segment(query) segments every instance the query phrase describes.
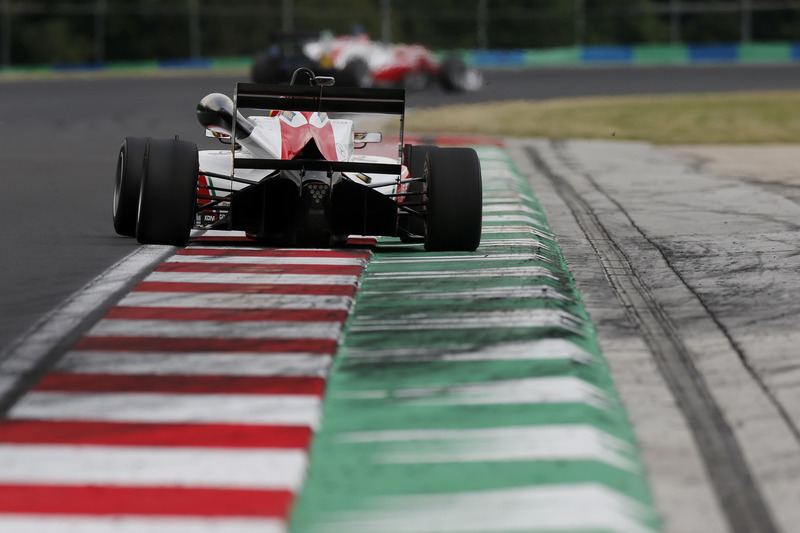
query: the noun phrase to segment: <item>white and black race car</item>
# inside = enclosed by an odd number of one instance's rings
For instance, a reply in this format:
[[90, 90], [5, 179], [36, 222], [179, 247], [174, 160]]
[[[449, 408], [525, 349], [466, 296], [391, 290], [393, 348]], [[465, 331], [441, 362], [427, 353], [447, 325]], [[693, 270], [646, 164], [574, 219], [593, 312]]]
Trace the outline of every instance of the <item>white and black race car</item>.
[[[122, 144], [118, 158], [114, 196], [113, 222], [118, 234], [135, 237], [142, 243], [185, 245], [192, 229], [237, 230], [266, 245], [327, 247], [344, 244], [350, 235], [387, 236], [425, 243], [425, 250], [472, 251], [478, 247], [481, 234], [482, 196], [480, 162], [473, 148], [404, 145], [405, 90], [334, 87], [334, 78], [317, 76], [306, 67], [296, 70], [290, 85], [236, 84], [232, 99], [220, 93], [207, 94], [197, 105], [197, 117], [209, 136], [229, 145], [221, 150], [198, 150], [196, 144], [182, 140], [127, 137]], [[244, 117], [242, 108], [258, 113]]]

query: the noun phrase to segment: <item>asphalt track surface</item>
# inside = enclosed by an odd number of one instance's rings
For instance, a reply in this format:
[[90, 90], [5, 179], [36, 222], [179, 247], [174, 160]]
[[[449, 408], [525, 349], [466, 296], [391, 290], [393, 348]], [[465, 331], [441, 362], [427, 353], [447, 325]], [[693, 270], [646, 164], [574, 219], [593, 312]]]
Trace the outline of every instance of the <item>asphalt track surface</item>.
[[[0, 156], [3, 193], [0, 197], [0, 247], [3, 251], [0, 268], [0, 351], [55, 306], [138, 246], [132, 240], [116, 236], [111, 225], [112, 182], [118, 146], [125, 136], [180, 137], [205, 146], [216, 146], [203, 138], [193, 112], [195, 103], [208, 92], [230, 93], [237, 77], [194, 73], [190, 75], [87, 79], [58, 79], [0, 82]], [[510, 99], [597, 95], [785, 89], [800, 89], [800, 68], [792, 66], [703, 66], [660, 68], [558, 68], [538, 70], [487, 72], [485, 89], [473, 94], [449, 95], [435, 89], [408, 95], [408, 105], [415, 107], [435, 106], [450, 103]]]
[[[796, 346], [796, 202], [724, 180], [685, 173], [646, 145], [539, 141], [519, 147], [517, 159], [548, 205], [565, 204], [550, 215], [609, 355], [622, 396], [636, 400], [627, 402], [653, 481], [656, 498], [667, 510], [667, 531], [692, 531], [702, 522], [706, 531], [791, 531], [796, 515], [799, 434], [795, 380], [797, 366], [790, 356]], [[80, 287], [137, 248], [137, 244], [112, 233], [110, 209], [116, 151], [124, 135], [178, 136], [207, 145], [193, 116], [194, 103], [210, 91], [231, 92], [233, 77], [188, 76], [124, 79], [23, 81], [1, 84], [0, 125], [3, 172], [2, 233], [0, 350]], [[426, 106], [459, 101], [609, 94], [800, 88], [800, 69], [793, 67], [660, 68], [566, 69], [487, 73], [487, 88], [476, 94], [452, 96], [435, 91], [409, 95], [409, 106]], [[716, 208], [710, 209], [701, 193], [715, 190]], [[646, 177], [667, 172], [671, 179], [657, 184]], [[663, 360], [646, 358], [649, 352], [662, 354]], [[693, 362], [688, 354], [702, 354]]]

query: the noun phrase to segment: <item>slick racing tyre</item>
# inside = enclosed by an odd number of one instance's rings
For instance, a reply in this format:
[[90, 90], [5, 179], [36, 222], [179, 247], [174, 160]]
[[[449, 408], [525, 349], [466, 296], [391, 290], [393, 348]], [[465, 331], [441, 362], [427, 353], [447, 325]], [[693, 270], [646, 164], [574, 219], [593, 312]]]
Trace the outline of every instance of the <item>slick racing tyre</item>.
[[337, 78], [337, 84], [341, 86], [352, 87], [359, 87], [368, 88], [373, 85], [372, 75], [370, 71], [367, 62], [363, 59], [359, 58], [355, 58], [348, 61]]
[[144, 162], [145, 151], [148, 138], [138, 137], [126, 137], [123, 142], [120, 149], [117, 165], [113, 203], [113, 220], [115, 231], [120, 235], [131, 237], [135, 236], [140, 188]]
[[441, 148], [427, 152], [424, 169], [427, 204], [425, 247], [426, 251], [474, 251], [480, 245], [482, 214], [482, 189], [480, 163], [476, 152], [470, 148]]
[[288, 82], [288, 77], [286, 72], [282, 65], [280, 58], [268, 52], [262, 52], [255, 56], [251, 69], [251, 78], [253, 82], [265, 84], [276, 84]]
[[[409, 177], [423, 177], [427, 155], [430, 151], [439, 149], [439, 147], [432, 145], [414, 145], [409, 147], [409, 160], [407, 165], [409, 172]], [[425, 222], [423, 218], [411, 215], [403, 217], [400, 221], [401, 227], [413, 235], [421, 237], [425, 235]], [[409, 184], [407, 192], [413, 194], [404, 198], [403, 203], [422, 203], [424, 200], [424, 181], [416, 181]], [[410, 236], [401, 232], [400, 237], [402, 242], [418, 242], [419, 238]], [[414, 210], [421, 210], [421, 207], [413, 207]]]
[[442, 89], [448, 92], [462, 92], [466, 89], [468, 70], [466, 63], [459, 57], [451, 56], [444, 59], [440, 66], [439, 75], [439, 79]]
[[136, 239], [143, 244], [161, 244], [181, 246], [187, 242], [194, 223], [197, 183], [199, 168], [197, 147], [194, 143], [171, 139], [150, 139], [147, 146], [139, 200], [138, 219], [136, 229]]

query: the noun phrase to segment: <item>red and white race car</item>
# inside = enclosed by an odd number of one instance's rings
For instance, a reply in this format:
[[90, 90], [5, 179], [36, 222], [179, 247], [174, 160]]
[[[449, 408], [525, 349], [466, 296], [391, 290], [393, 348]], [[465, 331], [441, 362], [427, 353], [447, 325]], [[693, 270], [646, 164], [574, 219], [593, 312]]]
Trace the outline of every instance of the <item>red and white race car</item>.
[[[237, 230], [264, 244], [324, 247], [344, 244], [349, 235], [395, 236], [404, 240], [424, 242], [426, 250], [473, 251], [480, 243], [482, 202], [480, 162], [473, 149], [403, 145], [404, 89], [334, 87], [334, 78], [317, 76], [306, 67], [296, 70], [291, 85], [236, 84], [233, 99], [219, 93], [208, 94], [197, 106], [197, 117], [209, 135], [229, 145], [228, 149], [199, 151], [194, 143], [173, 139], [126, 137], [119, 152], [115, 183], [113, 221], [118, 234], [135, 237], [142, 243], [184, 245], [193, 229]], [[245, 117], [240, 111], [244, 108], [262, 112]], [[294, 82], [304, 78], [310, 83], [301, 85]]]
[[[432, 52], [422, 45], [388, 44], [370, 40], [366, 35], [325, 36], [314, 40], [302, 40], [302, 34], [281, 35], [283, 41], [275, 44], [255, 58], [252, 71], [253, 80], [258, 83], [273, 83], [283, 81], [298, 67], [305, 66], [335, 76], [340, 85], [363, 87], [404, 87], [416, 91], [437, 83], [445, 90], [454, 92], [473, 91], [479, 89], [483, 83], [481, 75], [470, 67], [457, 55], [450, 55], [441, 60]], [[286, 51], [299, 43], [302, 53], [292, 53]]]

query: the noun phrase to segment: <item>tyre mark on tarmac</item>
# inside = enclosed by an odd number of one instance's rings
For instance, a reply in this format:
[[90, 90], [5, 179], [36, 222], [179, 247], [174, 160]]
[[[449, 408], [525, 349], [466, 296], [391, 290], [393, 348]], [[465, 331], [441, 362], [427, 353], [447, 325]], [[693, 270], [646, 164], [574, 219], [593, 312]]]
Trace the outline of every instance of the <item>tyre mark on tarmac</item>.
[[[689, 424], [705, 463], [713, 486], [732, 530], [738, 533], [777, 532], [775, 524], [747, 464], [740, 446], [722, 411], [710, 393], [703, 377], [696, 367], [688, 350], [681, 340], [671, 319], [635, 271], [622, 245], [615, 240], [599, 219], [590, 205], [567, 180], [547, 165], [534, 147], [528, 146], [525, 150], [535, 167], [552, 182], [555, 189], [572, 213], [599, 259], [606, 276], [630, 319], [637, 328], [653, 354], [662, 375], [668, 384]], [[616, 203], [617, 208], [625, 214], [623, 207]], [[558, 155], [558, 144], [553, 149]], [[592, 176], [583, 176], [590, 181]], [[599, 190], [599, 185], [592, 183]]]
[[[720, 332], [725, 338], [754, 383], [759, 387], [784, 422], [788, 430], [793, 434], [795, 439], [800, 443], [800, 428], [794, 422], [784, 406], [778, 399], [746, 356], [744, 350], [731, 333], [728, 328], [711, 309], [695, 288], [691, 286], [674, 266], [664, 250], [640, 228], [618, 200], [607, 193], [591, 175], [584, 175], [594, 188], [611, 202], [625, 217], [636, 232], [656, 251], [683, 286], [693, 295]], [[555, 154], [563, 154], [563, 142], [552, 142]], [[569, 164], [568, 158], [562, 157], [564, 163]], [[767, 183], [753, 180], [751, 184]]]

